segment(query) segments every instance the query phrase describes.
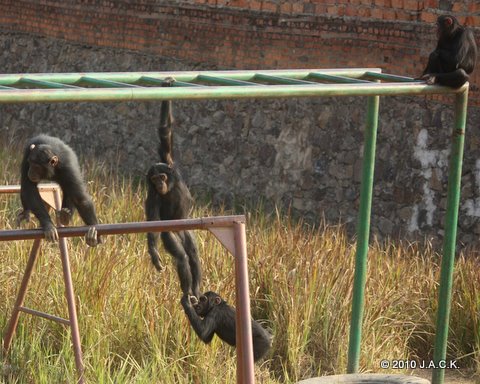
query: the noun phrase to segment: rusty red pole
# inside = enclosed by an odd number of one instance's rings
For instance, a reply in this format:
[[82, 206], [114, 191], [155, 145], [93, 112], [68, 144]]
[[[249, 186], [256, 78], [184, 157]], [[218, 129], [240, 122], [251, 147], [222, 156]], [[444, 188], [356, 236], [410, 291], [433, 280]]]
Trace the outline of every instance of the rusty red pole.
[[237, 382], [241, 384], [255, 384], [254, 371], [250, 307], [248, 277], [247, 258], [245, 224], [237, 221], [233, 223], [235, 247], [235, 266], [236, 288], [236, 332], [237, 354]]
[[[63, 273], [65, 286], [65, 293], [67, 301], [69, 316], [69, 323], [71, 330], [71, 334], [74, 352], [76, 367], [78, 375], [78, 384], [84, 384], [84, 367], [82, 355], [80, 335], [79, 331], [74, 292], [71, 273], [67, 243], [65, 237], [59, 237], [59, 247], [61, 256]], [[55, 203], [57, 210], [61, 209], [61, 200], [59, 191], [57, 188], [54, 192]], [[57, 222], [57, 226], [61, 227], [62, 225], [58, 219]]]
[[15, 304], [13, 309], [12, 314], [5, 332], [4, 339], [4, 349], [6, 355], [9, 350], [11, 343], [17, 327], [20, 311], [20, 309], [23, 305], [30, 278], [40, 249], [41, 243], [41, 239], [35, 239], [30, 254], [25, 270], [20, 287]]

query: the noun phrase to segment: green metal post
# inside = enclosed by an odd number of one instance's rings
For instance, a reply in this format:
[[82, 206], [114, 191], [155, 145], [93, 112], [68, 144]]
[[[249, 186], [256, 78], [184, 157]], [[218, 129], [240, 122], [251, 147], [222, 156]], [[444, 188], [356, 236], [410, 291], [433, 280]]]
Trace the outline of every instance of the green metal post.
[[368, 98], [367, 122], [365, 134], [361, 188], [357, 241], [352, 310], [350, 332], [347, 372], [352, 373], [358, 372], [363, 313], [364, 305], [364, 293], [365, 287], [370, 226], [370, 221], [372, 198], [374, 171], [376, 140], [377, 134], [379, 103], [379, 96], [372, 96]]
[[450, 159], [447, 202], [447, 210], [445, 218], [445, 232], [438, 301], [438, 306], [434, 355], [435, 368], [432, 375], [432, 384], [442, 384], [444, 381], [445, 368], [443, 365], [446, 359], [446, 355], [451, 299], [457, 227], [460, 195], [462, 165], [468, 96], [468, 89], [462, 93], [456, 95], [455, 102], [455, 123], [453, 131], [452, 144]]

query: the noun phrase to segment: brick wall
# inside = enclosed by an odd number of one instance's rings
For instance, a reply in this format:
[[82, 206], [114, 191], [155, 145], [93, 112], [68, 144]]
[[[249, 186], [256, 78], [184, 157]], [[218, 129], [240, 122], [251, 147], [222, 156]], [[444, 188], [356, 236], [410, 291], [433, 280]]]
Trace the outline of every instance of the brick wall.
[[[325, 1], [255, 0], [197, 0], [172, 2], [147, 0], [104, 1], [100, 0], [66, 1], [3, 0], [0, 16], [0, 28], [4, 30], [27, 32], [90, 45], [131, 49], [185, 60], [192, 63], [199, 62], [221, 68], [255, 69], [260, 68], [302, 68], [381, 67], [386, 72], [411, 76], [418, 76], [425, 66], [428, 55], [435, 45], [434, 21], [439, 14], [451, 12], [458, 16], [460, 21], [475, 28], [476, 37], [480, 41], [480, 2], [473, 0], [464, 1], [438, 0], [329, 0]], [[471, 103], [480, 105], [480, 98], [475, 85], [480, 81], [480, 71], [476, 71], [471, 81], [472, 85]]]
[[182, 3], [225, 7], [286, 14], [329, 15], [334, 17], [341, 16], [368, 18], [377, 20], [434, 22], [439, 14], [446, 12], [456, 13], [460, 20], [468, 25], [480, 25], [480, 4], [474, 0], [461, 1], [443, 0], [427, 0], [423, 1], [413, 0], [346, 0], [314, 1], [266, 0], [262, 1], [232, 0], [195, 0], [191, 1], [180, 1]]

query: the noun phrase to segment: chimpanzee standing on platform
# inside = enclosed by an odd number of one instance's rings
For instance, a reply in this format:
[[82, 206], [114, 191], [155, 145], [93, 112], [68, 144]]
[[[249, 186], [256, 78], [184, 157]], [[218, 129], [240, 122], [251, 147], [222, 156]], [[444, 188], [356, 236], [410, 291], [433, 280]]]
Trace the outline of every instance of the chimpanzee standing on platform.
[[25, 148], [21, 168], [21, 199], [23, 210], [17, 217], [17, 224], [24, 220], [29, 221], [31, 211], [37, 217], [44, 232], [47, 241], [58, 241], [57, 229], [53, 223], [38, 190], [37, 185], [40, 181], [45, 180], [57, 182], [61, 187], [63, 196], [62, 209], [56, 213], [62, 225], [68, 224], [76, 208], [85, 224], [90, 226], [85, 238], [88, 245], [93, 247], [101, 242], [95, 227], [98, 222], [92, 200], [86, 190], [76, 155], [72, 149], [60, 139], [46, 135], [39, 135], [29, 140]]

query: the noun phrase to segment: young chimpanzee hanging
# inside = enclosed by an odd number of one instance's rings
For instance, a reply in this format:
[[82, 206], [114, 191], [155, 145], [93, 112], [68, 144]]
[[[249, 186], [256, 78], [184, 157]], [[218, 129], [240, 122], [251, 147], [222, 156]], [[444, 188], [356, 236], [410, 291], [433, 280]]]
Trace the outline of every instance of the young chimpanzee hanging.
[[56, 181], [61, 187], [63, 195], [62, 208], [56, 213], [63, 226], [68, 224], [76, 207], [85, 224], [91, 226], [85, 237], [88, 246], [95, 246], [101, 242], [95, 227], [98, 222], [92, 200], [88, 194], [80, 170], [77, 157], [72, 149], [60, 139], [45, 135], [39, 135], [29, 140], [25, 149], [21, 167], [21, 199], [23, 210], [18, 216], [17, 221], [19, 225], [22, 220], [29, 220], [31, 211], [37, 217], [44, 232], [47, 241], [58, 241], [58, 234], [56, 228], [51, 219], [37, 188], [37, 184], [42, 180]]
[[[145, 203], [146, 221], [184, 219], [188, 217], [193, 205], [193, 200], [189, 191], [173, 161], [172, 152], [172, 135], [171, 126], [173, 121], [171, 101], [162, 101], [160, 121], [158, 133], [160, 139], [159, 152], [161, 162], [152, 165], [147, 174], [148, 193]], [[173, 256], [179, 278], [182, 291], [184, 295], [192, 295], [198, 298], [200, 294], [201, 271], [200, 262], [193, 232], [189, 231], [180, 231], [178, 232], [164, 232], [160, 234], [165, 250]], [[158, 271], [163, 269], [157, 248], [159, 233], [147, 233], [148, 249], [152, 262]], [[163, 86], [171, 86], [175, 80], [167, 78]]]
[[437, 32], [438, 42], [435, 50], [430, 54], [427, 66], [424, 71], [420, 79], [425, 80], [429, 84], [439, 84], [457, 88], [461, 86], [469, 80], [469, 76], [474, 70], [477, 54], [477, 48], [474, 37], [473, 32], [469, 29], [460, 25], [454, 16], [444, 15], [437, 18]]
[[[215, 334], [231, 346], [236, 346], [236, 318], [235, 309], [232, 307], [215, 292], [209, 291], [200, 296], [199, 300], [193, 304], [188, 296], [182, 296], [181, 303], [185, 312], [194, 330], [201, 340], [206, 343], [210, 343]], [[254, 361], [257, 361], [265, 355], [271, 346], [272, 342], [272, 337], [258, 322], [252, 319], [252, 336]]]

